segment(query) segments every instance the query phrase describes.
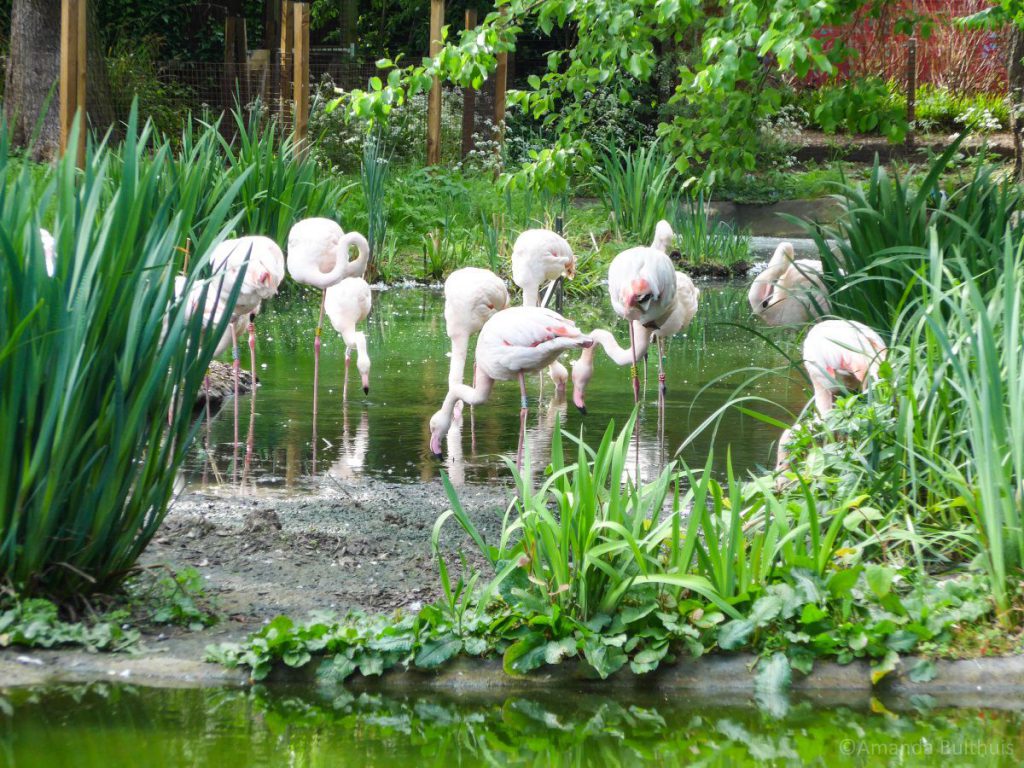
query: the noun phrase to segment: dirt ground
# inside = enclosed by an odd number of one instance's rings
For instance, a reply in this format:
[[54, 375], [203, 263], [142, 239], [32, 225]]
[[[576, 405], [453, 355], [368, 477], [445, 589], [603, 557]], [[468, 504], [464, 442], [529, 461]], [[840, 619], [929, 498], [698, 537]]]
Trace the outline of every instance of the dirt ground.
[[[195, 567], [205, 578], [206, 590], [225, 619], [213, 634], [241, 634], [282, 613], [302, 619], [312, 610], [344, 611], [355, 608], [382, 613], [432, 600], [440, 593], [436, 562], [430, 551], [433, 523], [450, 505], [440, 482], [399, 484], [367, 479], [354, 484], [327, 479], [319, 490], [302, 496], [263, 495], [244, 497], [187, 491], [174, 502], [161, 529], [142, 558], [142, 565], [166, 564], [176, 569]], [[497, 541], [511, 488], [466, 486], [458, 491], [464, 508], [489, 541]], [[456, 569], [455, 553], [461, 549], [472, 563], [484, 563], [453, 518], [445, 526], [441, 545]]]

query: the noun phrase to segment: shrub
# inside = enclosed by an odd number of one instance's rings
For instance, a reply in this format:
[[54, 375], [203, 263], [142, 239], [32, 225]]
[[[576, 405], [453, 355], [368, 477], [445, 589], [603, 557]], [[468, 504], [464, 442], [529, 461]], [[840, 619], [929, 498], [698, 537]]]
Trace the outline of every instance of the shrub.
[[[185, 304], [173, 302], [174, 253], [190, 233], [185, 224], [199, 220], [195, 210], [181, 210], [182, 201], [200, 199], [200, 190], [176, 187], [174, 197], [165, 196], [164, 175], [172, 164], [167, 143], [148, 146], [153, 126], [138, 127], [133, 108], [124, 145], [117, 154], [104, 144], [90, 149], [84, 170], [76, 172], [73, 155], [65, 156], [49, 174], [38, 198], [27, 168], [15, 173], [6, 139], [0, 138], [0, 262], [0, 393], [0, 439], [5, 458], [0, 474], [0, 579], [18, 592], [66, 598], [82, 593], [113, 588], [124, 577], [161, 523], [196, 426], [190, 410], [216, 344], [228, 321], [227, 312], [219, 328], [203, 328], [201, 317], [187, 318]], [[226, 216], [242, 179], [238, 180], [206, 215], [194, 251], [199, 263], [233, 224]], [[39, 212], [53, 209], [53, 220], [46, 223], [56, 238], [56, 275], [47, 277], [39, 235]], [[203, 185], [198, 176], [187, 183]]]

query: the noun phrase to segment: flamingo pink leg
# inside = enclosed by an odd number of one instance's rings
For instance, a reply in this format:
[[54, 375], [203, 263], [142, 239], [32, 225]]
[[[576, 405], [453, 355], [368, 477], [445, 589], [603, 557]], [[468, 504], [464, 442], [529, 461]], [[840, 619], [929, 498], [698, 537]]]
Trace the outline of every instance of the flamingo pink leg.
[[522, 372], [518, 376], [520, 385], [521, 397], [520, 428], [517, 455], [517, 469], [521, 470], [525, 437], [525, 432], [528, 409], [528, 400], [525, 376]]
[[632, 322], [629, 323], [630, 343], [630, 348], [632, 355], [631, 375], [635, 404], [639, 403], [640, 395], [640, 386], [637, 365], [635, 339], [633, 324]]
[[254, 315], [250, 314], [250, 321], [248, 327], [249, 337], [250, 360], [252, 380], [252, 389], [253, 397], [255, 397], [257, 376], [256, 371], [256, 357], [255, 353], [256, 345], [256, 338], [254, 320]]
[[659, 371], [658, 375], [660, 396], [664, 398], [667, 393], [666, 379], [666, 375], [664, 371], [664, 354], [663, 341], [660, 335], [657, 340], [657, 348], [659, 367]]
[[240, 357], [238, 343], [237, 334], [234, 324], [231, 324], [232, 349], [233, 361], [234, 385], [234, 443], [237, 445], [239, 441], [238, 434], [239, 410], [239, 389], [240, 367]]
[[347, 402], [347, 389], [349, 376], [349, 372], [351, 352], [350, 348], [346, 347], [345, 351], [344, 362], [343, 398], [343, 402]]
[[315, 332], [314, 349], [314, 382], [313, 405], [314, 422], [317, 414], [318, 397], [319, 363], [321, 344], [321, 338], [323, 319], [325, 310], [326, 288], [322, 293], [322, 299], [317, 327]]

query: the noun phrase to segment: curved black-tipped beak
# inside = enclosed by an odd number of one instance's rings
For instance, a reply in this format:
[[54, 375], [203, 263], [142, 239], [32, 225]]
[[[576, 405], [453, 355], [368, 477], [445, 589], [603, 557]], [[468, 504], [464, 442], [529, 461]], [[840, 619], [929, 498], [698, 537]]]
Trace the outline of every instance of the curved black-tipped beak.
[[369, 386], [365, 386], [363, 387], [364, 395], [368, 395], [369, 391]]
[[585, 405], [583, 406], [576, 406], [581, 415], [587, 415], [587, 409]]
[[437, 461], [443, 460], [443, 452], [435, 453], [431, 452], [431, 454]]

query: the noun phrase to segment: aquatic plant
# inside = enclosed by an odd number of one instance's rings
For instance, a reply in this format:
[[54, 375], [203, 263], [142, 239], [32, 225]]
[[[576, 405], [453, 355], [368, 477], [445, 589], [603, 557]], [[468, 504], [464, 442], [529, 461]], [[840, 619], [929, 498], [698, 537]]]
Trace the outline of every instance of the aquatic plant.
[[[50, 172], [38, 197], [28, 171], [11, 164], [5, 131], [0, 130], [0, 261], [0, 393], [0, 448], [6, 458], [0, 470], [0, 581], [18, 593], [67, 598], [83, 593], [113, 589], [125, 576], [162, 521], [194, 431], [192, 406], [218, 339], [227, 327], [228, 312], [218, 326], [204, 327], [201, 315], [189, 319], [184, 302], [174, 302], [175, 251], [197, 232], [186, 225], [200, 220], [195, 209], [181, 210], [182, 200], [200, 201], [202, 177], [187, 177], [189, 186], [166, 197], [163, 177], [172, 163], [167, 143], [151, 144], [152, 126], [140, 127], [134, 110], [118, 153], [103, 144], [91, 148], [83, 171], [76, 170], [73, 156], [63, 157]], [[193, 242], [194, 261], [202, 268], [207, 253], [235, 224], [228, 215], [244, 176], [235, 181], [203, 219], [203, 230]], [[38, 229], [43, 222], [54, 232], [56, 273], [48, 278]], [[52, 220], [40, 221], [40, 212], [52, 212]]]
[[647, 146], [625, 150], [615, 145], [607, 145], [597, 152], [598, 163], [592, 172], [602, 199], [614, 223], [615, 229], [621, 239], [647, 244], [652, 240], [657, 222], [670, 214], [677, 195], [676, 174], [672, 158], [657, 141]]

